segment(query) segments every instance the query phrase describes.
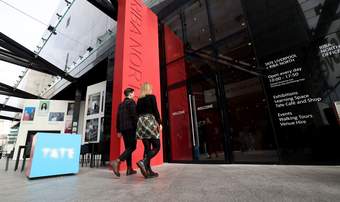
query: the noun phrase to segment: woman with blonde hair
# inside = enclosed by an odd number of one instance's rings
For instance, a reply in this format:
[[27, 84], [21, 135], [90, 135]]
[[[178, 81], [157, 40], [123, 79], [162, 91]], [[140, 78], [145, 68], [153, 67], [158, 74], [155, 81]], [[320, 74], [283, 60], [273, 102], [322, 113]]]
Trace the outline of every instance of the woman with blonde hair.
[[137, 162], [137, 166], [140, 168], [143, 175], [146, 178], [158, 177], [158, 173], [153, 172], [151, 169], [150, 162], [152, 158], [156, 156], [160, 149], [160, 139], [161, 121], [159, 112], [157, 106], [156, 97], [152, 93], [152, 88], [151, 84], [146, 82], [142, 84], [140, 91], [140, 96], [137, 102], [136, 112], [138, 116], [137, 129], [136, 134], [138, 139], [140, 139], [143, 141], [144, 149], [144, 159]]

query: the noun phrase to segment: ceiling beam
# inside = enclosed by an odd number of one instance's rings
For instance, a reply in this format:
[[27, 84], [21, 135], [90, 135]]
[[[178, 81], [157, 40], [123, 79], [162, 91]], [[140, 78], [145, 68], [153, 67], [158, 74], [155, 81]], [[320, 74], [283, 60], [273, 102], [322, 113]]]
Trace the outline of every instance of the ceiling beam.
[[100, 10], [108, 16], [114, 20], [117, 21], [118, 8], [118, 4], [117, 0], [110, 0], [110, 2], [106, 0], [88, 0], [89, 4], [90, 3]]
[[7, 105], [3, 104], [0, 104], [0, 111], [4, 111], [13, 112], [21, 113], [22, 111], [22, 109]]
[[0, 94], [10, 96], [22, 98], [27, 99], [40, 99], [42, 98], [38, 96], [13, 87], [6, 84], [0, 82]]
[[71, 82], [75, 82], [76, 78], [73, 77], [66, 72], [60, 69], [41, 57], [20, 44], [13, 40], [7, 36], [0, 32], [0, 47], [5, 48], [0, 51], [0, 60], [2, 60], [14, 64], [21, 66], [37, 71], [56, 76], [59, 76]]
[[27, 62], [20, 58], [18, 58], [14, 55], [7, 54], [4, 50], [0, 50], [0, 60], [13, 64], [23, 67], [24, 67], [37, 71], [48, 74], [55, 76], [59, 76], [56, 73], [49, 71], [45, 69], [42, 69], [39, 65], [32, 63]]
[[0, 119], [4, 120], [15, 121], [19, 121], [21, 120], [13, 117], [9, 117], [0, 115]]
[[160, 21], [163, 20], [171, 14], [182, 7], [186, 4], [193, 1], [194, 0], [175, 0], [171, 1], [164, 1], [157, 5], [153, 8], [152, 8], [157, 14], [158, 18]]

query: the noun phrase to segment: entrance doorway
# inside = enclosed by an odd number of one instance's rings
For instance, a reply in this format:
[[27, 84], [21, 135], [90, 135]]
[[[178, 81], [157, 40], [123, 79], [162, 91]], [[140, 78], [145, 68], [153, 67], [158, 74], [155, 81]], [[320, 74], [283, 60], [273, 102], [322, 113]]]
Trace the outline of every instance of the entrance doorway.
[[215, 78], [209, 77], [201, 78], [195, 81], [189, 81], [189, 103], [191, 122], [191, 129], [193, 137], [194, 145], [194, 160], [217, 161], [225, 161], [224, 134], [221, 120], [221, 110], [218, 103], [217, 98], [217, 87]]
[[272, 129], [266, 98], [263, 89], [260, 76], [234, 68], [216, 60], [212, 62], [207, 58], [200, 58], [196, 56], [183, 58], [184, 62], [176, 62], [176, 64], [169, 65], [168, 78], [174, 76], [172, 68], [178, 69], [182, 68], [186, 69], [186, 78], [179, 82], [169, 85], [168, 90], [169, 118], [170, 142], [170, 153], [171, 161], [176, 162], [208, 162], [231, 163], [274, 163], [278, 162], [278, 158], [274, 133]]
[[221, 120], [221, 110], [216, 94], [217, 92], [216, 77], [205, 76], [187, 80], [184, 84], [172, 88], [168, 90], [169, 100], [169, 112], [171, 151], [172, 161], [214, 161], [225, 162], [225, 146], [224, 148], [225, 137], [223, 127]]
[[190, 1], [175, 13], [165, 20], [166, 24], [163, 34], [164, 38], [164, 65], [167, 91], [166, 96], [168, 114], [169, 142], [168, 152], [170, 161], [191, 162], [250, 163], [271, 163], [278, 162], [276, 134], [273, 128], [268, 103], [262, 83], [261, 69], [254, 50], [254, 46], [249, 33], [246, 17], [240, 0], [233, 0], [229, 1]]

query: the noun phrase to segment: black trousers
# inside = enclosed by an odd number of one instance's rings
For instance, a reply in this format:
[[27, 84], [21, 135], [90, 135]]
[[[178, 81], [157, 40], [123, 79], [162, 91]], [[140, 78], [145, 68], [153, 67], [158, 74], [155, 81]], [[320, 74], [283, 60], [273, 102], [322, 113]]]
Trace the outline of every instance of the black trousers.
[[157, 155], [160, 149], [160, 140], [158, 139], [143, 139], [144, 151], [144, 158], [145, 164], [147, 168], [147, 169], [151, 169], [150, 164], [151, 159]]
[[125, 150], [119, 157], [120, 161], [125, 161], [126, 159], [127, 166], [130, 167], [132, 166], [132, 154], [133, 152], [136, 148], [136, 130], [127, 130], [122, 132], [123, 140], [124, 140]]

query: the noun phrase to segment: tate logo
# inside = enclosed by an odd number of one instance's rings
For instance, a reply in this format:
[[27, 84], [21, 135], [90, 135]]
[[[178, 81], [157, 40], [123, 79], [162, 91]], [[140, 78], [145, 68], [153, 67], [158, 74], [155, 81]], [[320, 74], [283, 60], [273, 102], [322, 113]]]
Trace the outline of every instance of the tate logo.
[[44, 158], [61, 159], [67, 158], [69, 159], [73, 159], [75, 153], [73, 148], [43, 148], [42, 150], [43, 156]]

